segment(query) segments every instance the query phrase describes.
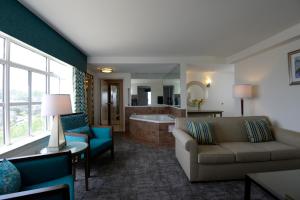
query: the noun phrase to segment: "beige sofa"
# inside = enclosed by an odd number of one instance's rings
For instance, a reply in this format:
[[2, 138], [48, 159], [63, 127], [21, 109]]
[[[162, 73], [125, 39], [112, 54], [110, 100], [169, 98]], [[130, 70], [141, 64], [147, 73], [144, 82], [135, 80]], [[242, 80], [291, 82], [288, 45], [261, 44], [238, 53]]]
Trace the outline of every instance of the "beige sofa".
[[[257, 172], [277, 170], [283, 170], [300, 168], [300, 133], [290, 131], [281, 129], [273, 129], [275, 141], [259, 143], [249, 143], [247, 137], [246, 130], [243, 124], [245, 119], [268, 119], [262, 116], [254, 116], [252, 117], [234, 117], [212, 118], [177, 118], [175, 124], [175, 129], [172, 131], [175, 138], [175, 150], [176, 156], [180, 164], [190, 181], [204, 181], [223, 180], [240, 179], [244, 178], [245, 174], [251, 172]], [[213, 130], [217, 145], [198, 145], [194, 139], [187, 133], [186, 126], [187, 120], [204, 120], [212, 123]]]

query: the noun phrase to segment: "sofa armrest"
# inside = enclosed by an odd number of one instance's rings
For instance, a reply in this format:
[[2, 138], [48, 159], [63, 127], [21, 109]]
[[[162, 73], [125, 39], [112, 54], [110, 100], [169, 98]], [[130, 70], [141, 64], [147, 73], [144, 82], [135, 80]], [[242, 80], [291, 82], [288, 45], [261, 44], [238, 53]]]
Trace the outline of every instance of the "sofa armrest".
[[0, 195], [0, 200], [5, 199], [9, 200], [10, 199], [21, 199], [34, 200], [51, 199], [55, 199], [60, 200], [70, 199], [69, 186], [67, 185], [56, 185], [58, 186], [54, 186], [36, 189], [24, 191], [13, 193], [2, 195]]
[[176, 139], [177, 140], [184, 146], [186, 150], [190, 152], [192, 151], [197, 152], [197, 144], [195, 140], [196, 139], [194, 139], [188, 134], [180, 129], [175, 128], [173, 131], [173, 135]]
[[198, 162], [197, 164], [198, 156], [198, 145], [195, 139], [194, 139], [187, 133], [180, 129], [176, 128], [172, 131], [176, 141], [175, 144], [175, 154], [178, 161], [182, 167], [187, 176], [190, 181], [194, 181], [197, 180], [198, 176]]
[[276, 140], [283, 143], [294, 146], [300, 148], [300, 133], [298, 132], [288, 130], [279, 128], [275, 128], [274, 131], [274, 135]]

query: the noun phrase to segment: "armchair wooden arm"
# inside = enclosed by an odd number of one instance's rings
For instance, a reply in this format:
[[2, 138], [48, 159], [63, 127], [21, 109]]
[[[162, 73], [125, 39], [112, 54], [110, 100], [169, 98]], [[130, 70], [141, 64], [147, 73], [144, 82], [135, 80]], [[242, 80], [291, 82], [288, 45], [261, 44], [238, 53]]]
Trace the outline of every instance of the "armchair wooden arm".
[[69, 188], [69, 186], [67, 185], [56, 185], [58, 186], [53, 186], [42, 188], [30, 190], [19, 192], [2, 195], [0, 195], [0, 200], [4, 199], [9, 200], [15, 199], [30, 200], [39, 200], [53, 198], [58, 199], [62, 199], [62, 200], [66, 199], [70, 199]]

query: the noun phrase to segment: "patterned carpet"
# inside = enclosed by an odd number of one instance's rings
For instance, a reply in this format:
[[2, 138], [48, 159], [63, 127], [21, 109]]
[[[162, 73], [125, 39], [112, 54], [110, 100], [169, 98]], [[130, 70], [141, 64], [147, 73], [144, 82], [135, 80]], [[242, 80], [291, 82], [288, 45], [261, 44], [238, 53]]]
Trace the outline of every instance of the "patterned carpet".
[[[92, 200], [96, 199], [107, 200], [121, 199], [122, 200], [154, 200], [158, 199], [167, 200], [187, 200], [191, 199], [204, 200], [239, 200], [243, 199], [244, 187], [244, 181], [238, 181], [215, 182], [201, 183], [190, 183], [187, 178], [176, 159], [174, 153], [174, 149], [166, 148], [155, 148], [143, 144], [139, 144], [121, 136], [117, 136], [115, 142], [115, 159], [112, 160], [109, 153], [104, 154], [93, 161], [91, 168], [91, 178], [89, 178], [89, 191], [85, 191], [83, 166], [79, 166], [77, 172], [78, 179], [75, 183], [75, 191], [76, 199], [81, 200], [85, 199]], [[257, 187], [252, 187], [252, 199], [273, 199]]]

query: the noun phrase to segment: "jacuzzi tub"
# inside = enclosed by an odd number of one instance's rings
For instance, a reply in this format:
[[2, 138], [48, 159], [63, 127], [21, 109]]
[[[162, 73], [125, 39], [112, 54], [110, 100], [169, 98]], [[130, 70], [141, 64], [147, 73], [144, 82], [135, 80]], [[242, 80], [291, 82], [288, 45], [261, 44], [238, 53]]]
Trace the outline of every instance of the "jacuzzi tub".
[[131, 137], [137, 141], [144, 142], [151, 144], [162, 146], [165, 146], [174, 147], [175, 141], [175, 140], [172, 134], [172, 131], [174, 127], [175, 122], [174, 118], [169, 115], [165, 114], [150, 114], [148, 115], [132, 115], [130, 116], [129, 125], [129, 133]]
[[172, 116], [165, 114], [151, 114], [147, 115], [131, 115], [130, 118], [132, 120], [136, 120], [148, 122], [157, 123], [174, 123], [175, 121], [175, 120]]

